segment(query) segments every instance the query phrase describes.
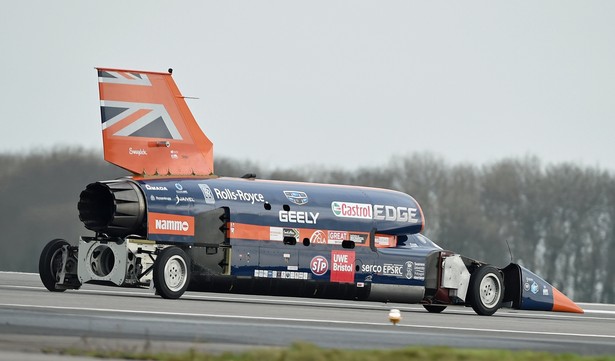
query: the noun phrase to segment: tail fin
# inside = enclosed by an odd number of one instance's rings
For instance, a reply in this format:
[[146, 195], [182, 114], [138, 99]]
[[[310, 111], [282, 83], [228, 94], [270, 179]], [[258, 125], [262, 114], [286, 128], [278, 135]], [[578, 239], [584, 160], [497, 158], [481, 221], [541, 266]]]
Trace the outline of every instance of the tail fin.
[[200, 129], [175, 83], [170, 73], [165, 73], [97, 68], [100, 95], [104, 156], [107, 161], [136, 174], [147, 175], [208, 175], [213, 173], [213, 144]]

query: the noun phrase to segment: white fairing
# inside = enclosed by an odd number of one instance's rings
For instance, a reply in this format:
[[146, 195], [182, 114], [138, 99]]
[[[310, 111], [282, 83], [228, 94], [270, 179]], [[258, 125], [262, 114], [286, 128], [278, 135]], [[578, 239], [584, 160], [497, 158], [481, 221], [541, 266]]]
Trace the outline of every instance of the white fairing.
[[103, 281], [110, 282], [119, 286], [124, 285], [151, 284], [152, 276], [151, 272], [146, 272], [154, 262], [155, 256], [153, 256], [156, 247], [153, 243], [136, 240], [126, 239], [123, 243], [91, 241], [81, 238], [79, 242], [78, 259], [78, 276], [79, 280], [82, 284], [90, 281]]
[[442, 280], [442, 287], [449, 289], [449, 296], [456, 297], [465, 302], [471, 274], [469, 272], [460, 255], [453, 255], [444, 259], [442, 267], [443, 267]]

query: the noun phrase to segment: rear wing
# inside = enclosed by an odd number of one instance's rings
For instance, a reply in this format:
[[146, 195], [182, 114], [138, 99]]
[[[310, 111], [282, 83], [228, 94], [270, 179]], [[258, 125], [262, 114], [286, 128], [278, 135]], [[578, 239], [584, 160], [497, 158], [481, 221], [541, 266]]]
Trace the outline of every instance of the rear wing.
[[97, 68], [98, 74], [104, 153], [105, 160], [138, 175], [213, 175], [213, 144], [202, 131], [194, 118], [170, 73]]

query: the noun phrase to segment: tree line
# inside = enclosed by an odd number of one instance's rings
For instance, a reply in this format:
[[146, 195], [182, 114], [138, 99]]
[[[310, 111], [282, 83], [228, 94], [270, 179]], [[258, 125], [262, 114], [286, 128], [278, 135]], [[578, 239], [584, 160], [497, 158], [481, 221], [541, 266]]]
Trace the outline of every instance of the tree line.
[[[426, 221], [424, 234], [446, 249], [502, 267], [512, 260], [537, 273], [576, 301], [615, 303], [615, 223], [615, 177], [607, 170], [570, 163], [544, 164], [536, 157], [510, 158], [480, 166], [469, 164], [451, 164], [431, 153], [418, 153], [404, 157], [396, 157], [378, 167], [369, 167], [352, 170], [310, 166], [287, 169], [264, 169], [256, 163], [218, 157], [214, 166], [218, 175], [240, 176], [246, 173], [256, 173], [259, 178], [356, 185], [395, 189], [412, 195], [421, 205]], [[77, 204], [80, 192], [91, 182], [125, 176], [126, 172], [103, 161], [98, 152], [76, 148], [58, 148], [24, 155], [0, 154], [0, 198], [3, 206], [0, 210], [0, 270], [37, 272], [39, 252], [51, 238], [57, 237], [76, 242], [79, 236], [89, 234], [78, 219]]]

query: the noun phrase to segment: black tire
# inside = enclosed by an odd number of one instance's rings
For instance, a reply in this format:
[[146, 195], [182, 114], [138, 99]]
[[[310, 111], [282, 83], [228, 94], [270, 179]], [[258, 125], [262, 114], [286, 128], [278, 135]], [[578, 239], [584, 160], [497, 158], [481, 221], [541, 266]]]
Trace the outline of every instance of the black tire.
[[44, 286], [51, 292], [63, 292], [67, 289], [57, 287], [58, 278], [62, 265], [62, 247], [71, 245], [68, 242], [62, 239], [54, 239], [48, 243], [42, 250], [39, 260], [39, 276]]
[[422, 306], [430, 313], [441, 313], [445, 308], [446, 310], [446, 306], [442, 305], [436, 305], [430, 304], [428, 305], [426, 304]]
[[484, 265], [475, 271], [471, 276], [468, 290], [467, 301], [478, 315], [483, 315], [488, 316], [492, 315], [501, 307], [504, 294], [504, 285], [503, 278], [499, 270], [495, 267], [488, 265]]
[[183, 250], [175, 246], [171, 246], [162, 250], [158, 255], [154, 264], [153, 275], [154, 286], [158, 295], [166, 299], [176, 299], [182, 296], [188, 287], [190, 280], [190, 260]]

